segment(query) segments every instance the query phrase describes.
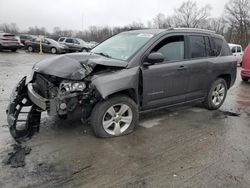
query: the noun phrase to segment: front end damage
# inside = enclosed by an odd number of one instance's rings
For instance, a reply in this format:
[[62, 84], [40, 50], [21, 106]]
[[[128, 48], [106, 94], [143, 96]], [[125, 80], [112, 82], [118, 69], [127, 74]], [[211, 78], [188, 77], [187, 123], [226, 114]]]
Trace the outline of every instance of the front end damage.
[[39, 73], [35, 73], [32, 80], [26, 84], [26, 76], [21, 80], [13, 91], [7, 111], [7, 118], [9, 126], [10, 132], [14, 139], [18, 141], [22, 141], [23, 139], [30, 138], [35, 133], [39, 132], [39, 128], [41, 116], [42, 111], [46, 111], [49, 116], [53, 116], [57, 115], [61, 118], [65, 119], [69, 117], [83, 118], [88, 116], [92, 105], [96, 102], [97, 98], [98, 98], [92, 87], [90, 83], [75, 81], [65, 81], [64, 79], [53, 76], [45, 75]]
[[[126, 63], [113, 60], [99, 56], [89, 54], [84, 56], [81, 54], [77, 54], [73, 55], [68, 55], [60, 56], [40, 62], [33, 67], [33, 75], [30, 81], [27, 82], [25, 77], [17, 84], [11, 96], [10, 103], [7, 110], [7, 116], [10, 132], [14, 139], [18, 141], [32, 137], [34, 133], [39, 132], [39, 128], [42, 112], [46, 111], [49, 116], [57, 116], [63, 119], [81, 119], [86, 121], [89, 116], [95, 104], [106, 97], [110, 90], [110, 93], [117, 89], [118, 86], [122, 88], [124, 84], [125, 86], [135, 82], [131, 78], [130, 74], [122, 71], [126, 67]], [[130, 79], [124, 79], [126, 75]], [[116, 76], [113, 74], [123, 74]], [[119, 82], [122, 78], [123, 82]]]
[[39, 127], [41, 116], [41, 109], [32, 103], [33, 102], [29, 99], [28, 94], [26, 82], [26, 77], [24, 77], [16, 86], [12, 93], [10, 98], [10, 102], [6, 111], [7, 115], [7, 119], [9, 126], [10, 133], [16, 141], [20, 141], [26, 138], [28, 138], [32, 136], [35, 132], [39, 132]]

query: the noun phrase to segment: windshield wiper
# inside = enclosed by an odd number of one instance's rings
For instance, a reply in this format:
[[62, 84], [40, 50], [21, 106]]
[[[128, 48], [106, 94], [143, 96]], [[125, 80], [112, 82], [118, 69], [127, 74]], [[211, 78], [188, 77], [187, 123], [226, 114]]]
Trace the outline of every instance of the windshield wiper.
[[111, 56], [106, 53], [102, 52], [98, 53], [94, 53], [108, 58], [111, 58]]

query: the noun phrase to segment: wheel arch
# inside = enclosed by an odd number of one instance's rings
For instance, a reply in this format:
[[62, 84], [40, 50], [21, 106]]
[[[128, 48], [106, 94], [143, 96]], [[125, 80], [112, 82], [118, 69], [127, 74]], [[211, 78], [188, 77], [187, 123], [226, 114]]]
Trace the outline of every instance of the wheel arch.
[[231, 86], [231, 75], [229, 74], [221, 74], [223, 75], [219, 75], [217, 78], [217, 79], [220, 78], [224, 79], [226, 81], [227, 85], [227, 89], [229, 89]]
[[108, 99], [115, 96], [119, 95], [123, 95], [127, 96], [133, 100], [136, 104], [138, 103], [138, 99], [135, 89], [131, 88], [127, 89], [125, 89], [111, 94], [106, 97], [105, 99]]

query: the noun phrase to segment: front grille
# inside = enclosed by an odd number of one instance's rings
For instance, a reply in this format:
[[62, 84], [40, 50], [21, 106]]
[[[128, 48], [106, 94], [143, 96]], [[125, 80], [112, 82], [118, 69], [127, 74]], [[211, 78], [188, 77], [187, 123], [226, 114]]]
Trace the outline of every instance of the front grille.
[[49, 81], [43, 76], [40, 74], [36, 73], [34, 76], [33, 88], [37, 93], [43, 97], [48, 99], [49, 97], [49, 86], [51, 85]]
[[62, 80], [63, 79], [55, 76], [54, 76], [37, 73], [36, 72], [33, 78], [33, 88], [38, 94], [47, 99], [55, 98], [54, 97], [58, 95], [57, 94], [59, 86]]

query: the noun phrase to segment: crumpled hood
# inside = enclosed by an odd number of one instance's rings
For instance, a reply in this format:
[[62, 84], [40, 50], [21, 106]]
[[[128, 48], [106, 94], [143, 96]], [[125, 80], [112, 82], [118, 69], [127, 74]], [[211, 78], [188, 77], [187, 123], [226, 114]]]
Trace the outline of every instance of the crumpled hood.
[[125, 68], [128, 64], [127, 62], [113, 59], [104, 57], [100, 55], [98, 55], [91, 53], [74, 53], [72, 54], [60, 55], [40, 61], [33, 66], [33, 70], [36, 72], [44, 74], [51, 75], [67, 79], [73, 79], [72, 74], [84, 68], [82, 64], [89, 65], [100, 65], [114, 67], [118, 67]]

